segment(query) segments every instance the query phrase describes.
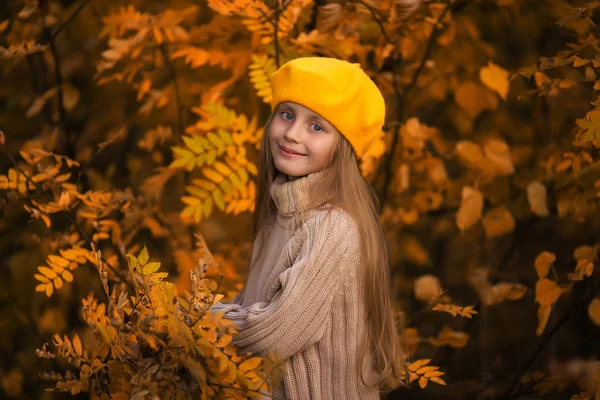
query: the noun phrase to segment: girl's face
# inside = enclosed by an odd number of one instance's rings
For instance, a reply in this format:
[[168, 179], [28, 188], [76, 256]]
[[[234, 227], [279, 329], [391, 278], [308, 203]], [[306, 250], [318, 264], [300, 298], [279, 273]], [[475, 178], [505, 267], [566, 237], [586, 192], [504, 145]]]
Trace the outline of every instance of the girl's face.
[[320, 171], [326, 167], [329, 161], [336, 143], [338, 133], [334, 126], [314, 112], [304, 106], [291, 102], [282, 102], [279, 107], [271, 122], [268, 139], [270, 148], [277, 170], [288, 176], [290, 180]]

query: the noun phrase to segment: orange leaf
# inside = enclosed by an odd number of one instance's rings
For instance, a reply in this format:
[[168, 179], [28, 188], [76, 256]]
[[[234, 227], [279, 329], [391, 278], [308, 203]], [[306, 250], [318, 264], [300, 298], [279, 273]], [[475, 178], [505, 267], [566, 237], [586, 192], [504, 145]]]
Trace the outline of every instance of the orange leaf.
[[467, 186], [464, 186], [462, 192], [462, 201], [459, 209], [456, 215], [456, 223], [461, 231], [465, 231], [476, 223], [481, 217], [483, 206], [483, 194], [477, 190]]
[[555, 281], [545, 278], [541, 278], [536, 284], [536, 302], [543, 306], [552, 306], [558, 299], [562, 293], [563, 290], [557, 285]]
[[408, 369], [413, 372], [415, 372], [431, 361], [431, 359], [421, 359], [411, 363], [408, 367]]
[[248, 359], [241, 363], [238, 367], [240, 371], [245, 372], [254, 369], [262, 362], [262, 358], [258, 357], [253, 357]]
[[598, 297], [593, 299], [590, 303], [588, 307], [588, 314], [590, 318], [596, 325], [600, 325], [600, 297], [599, 299]]
[[545, 278], [547, 275], [551, 266], [556, 259], [556, 257], [553, 253], [546, 251], [542, 251], [537, 257], [534, 264], [539, 278]]

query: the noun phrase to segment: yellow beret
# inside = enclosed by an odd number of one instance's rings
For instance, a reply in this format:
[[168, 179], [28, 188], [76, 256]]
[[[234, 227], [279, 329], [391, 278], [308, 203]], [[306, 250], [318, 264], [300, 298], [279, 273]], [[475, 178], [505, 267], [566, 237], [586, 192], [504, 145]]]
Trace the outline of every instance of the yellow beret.
[[282, 102], [290, 101], [307, 107], [327, 120], [350, 142], [358, 158], [362, 157], [371, 147], [381, 135], [385, 117], [385, 104], [383, 96], [375, 84], [357, 63], [352, 63], [334, 58], [318, 57], [303, 57], [289, 61], [272, 74], [271, 83], [273, 94], [271, 105], [272, 111]]

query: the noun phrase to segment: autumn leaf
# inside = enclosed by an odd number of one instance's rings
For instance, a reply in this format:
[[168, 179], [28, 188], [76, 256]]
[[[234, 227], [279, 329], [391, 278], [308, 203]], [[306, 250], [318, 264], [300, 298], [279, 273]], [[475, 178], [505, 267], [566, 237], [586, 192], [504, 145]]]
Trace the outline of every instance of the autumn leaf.
[[454, 348], [464, 348], [467, 344], [469, 339], [469, 335], [467, 333], [453, 330], [448, 326], [445, 325], [440, 332], [437, 337], [429, 337], [429, 342], [435, 346], [439, 347], [447, 345]]
[[426, 387], [430, 380], [441, 385], [446, 385], [445, 381], [440, 377], [445, 374], [441, 371], [439, 371], [439, 367], [433, 366], [428, 365], [431, 359], [422, 359], [414, 362], [408, 365], [409, 375], [410, 373], [409, 383], [412, 383], [413, 381], [418, 380], [418, 384], [422, 389]]
[[473, 315], [479, 312], [475, 311], [473, 306], [468, 306], [464, 307], [453, 304], [448, 304], [438, 303], [431, 309], [434, 311], [439, 311], [448, 313], [454, 316], [458, 315], [467, 318], [472, 318]]
[[527, 187], [527, 198], [532, 212], [537, 215], [541, 217], [545, 217], [550, 215], [547, 202], [547, 189], [540, 181], [534, 181], [529, 183]]
[[593, 299], [590, 303], [588, 307], [588, 314], [592, 322], [597, 325], [600, 325], [600, 297], [599, 299], [598, 297]]
[[545, 278], [541, 278], [536, 284], [536, 300], [540, 305], [547, 306], [552, 306], [558, 299], [562, 293], [562, 289], [557, 285], [555, 281]]
[[506, 100], [509, 89], [509, 76], [508, 72], [499, 66], [490, 61], [489, 61], [487, 66], [480, 69], [479, 74], [480, 79], [487, 87], [496, 92], [505, 100]]
[[481, 217], [483, 206], [483, 194], [476, 189], [466, 186], [462, 189], [462, 201], [459, 209], [456, 215], [456, 224], [461, 231], [465, 231], [476, 223]]
[[542, 251], [536, 258], [534, 264], [539, 278], [541, 279], [546, 277], [548, 273], [550, 268], [556, 259], [556, 257], [553, 253], [546, 251]]
[[456, 90], [455, 97], [457, 104], [463, 108], [472, 119], [475, 119], [479, 114], [485, 110], [495, 110], [498, 105], [498, 99], [489, 90], [474, 82], [468, 81], [461, 84]]
[[511, 213], [503, 205], [487, 212], [482, 221], [487, 238], [491, 238], [507, 234], [513, 231], [515, 227], [515, 220]]
[[428, 302], [441, 295], [443, 291], [439, 280], [436, 276], [429, 274], [421, 276], [414, 281], [414, 294], [417, 299], [421, 301]]

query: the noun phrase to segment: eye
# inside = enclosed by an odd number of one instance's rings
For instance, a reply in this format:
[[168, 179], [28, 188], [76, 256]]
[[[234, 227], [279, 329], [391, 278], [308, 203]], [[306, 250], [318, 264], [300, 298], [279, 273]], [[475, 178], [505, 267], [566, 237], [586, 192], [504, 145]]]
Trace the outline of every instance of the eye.
[[315, 130], [315, 131], [320, 132], [318, 131], [323, 131], [323, 129], [320, 125], [316, 124], [311, 124], [316, 127]]
[[[285, 111], [283, 112], [282, 113], [282, 114], [284, 118], [284, 119], [289, 120], [293, 119], [293, 115], [290, 113]], [[290, 118], [286, 117], [289, 116]]]

